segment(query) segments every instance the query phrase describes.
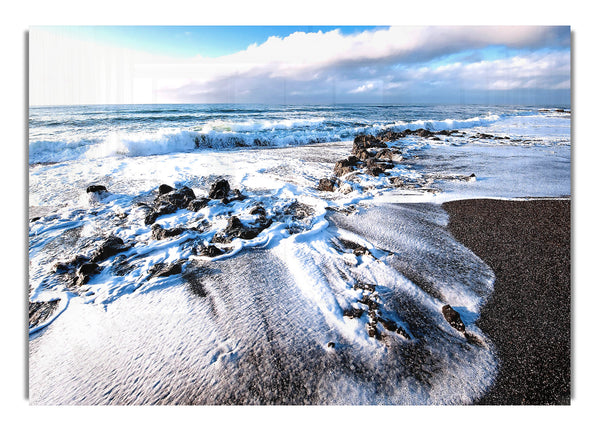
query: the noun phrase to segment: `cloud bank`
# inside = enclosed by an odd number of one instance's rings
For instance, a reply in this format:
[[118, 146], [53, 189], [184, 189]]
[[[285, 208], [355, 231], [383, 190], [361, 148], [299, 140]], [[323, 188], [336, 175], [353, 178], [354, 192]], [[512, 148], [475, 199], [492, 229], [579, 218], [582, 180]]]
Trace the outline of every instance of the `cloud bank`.
[[[301, 103], [459, 101], [481, 102], [483, 95], [502, 95], [503, 100], [517, 99], [524, 94], [533, 99], [538, 95], [568, 101], [570, 86], [570, 32], [568, 27], [519, 26], [515, 27], [460, 26], [456, 27], [393, 27], [345, 35], [338, 30], [312, 33], [297, 32], [285, 37], [271, 37], [261, 45], [253, 44], [243, 51], [216, 58], [195, 57], [184, 60], [153, 56], [137, 52], [121, 51], [122, 63], [108, 80], [125, 81], [131, 103], [157, 102], [162, 103], [194, 102], [203, 103]], [[87, 47], [87, 52], [98, 53], [100, 59], [108, 55], [115, 62], [109, 48]], [[80, 81], [93, 78], [77, 77]], [[42, 56], [52, 55], [47, 50]]]

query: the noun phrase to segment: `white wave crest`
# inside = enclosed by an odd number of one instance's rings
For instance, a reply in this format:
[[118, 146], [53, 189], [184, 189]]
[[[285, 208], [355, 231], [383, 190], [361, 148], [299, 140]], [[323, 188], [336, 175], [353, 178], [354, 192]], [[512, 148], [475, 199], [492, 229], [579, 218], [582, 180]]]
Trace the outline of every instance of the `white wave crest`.
[[422, 128], [433, 131], [470, 128], [481, 126], [487, 126], [500, 120], [500, 115], [491, 114], [484, 117], [475, 117], [463, 120], [459, 119], [431, 120], [419, 120], [408, 122], [399, 121], [389, 125], [386, 128], [404, 129], [415, 130]]

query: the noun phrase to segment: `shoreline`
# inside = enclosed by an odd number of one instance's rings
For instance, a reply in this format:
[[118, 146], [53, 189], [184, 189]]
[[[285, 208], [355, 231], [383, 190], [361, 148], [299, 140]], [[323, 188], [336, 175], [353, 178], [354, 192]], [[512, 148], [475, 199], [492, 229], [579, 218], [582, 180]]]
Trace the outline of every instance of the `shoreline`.
[[441, 206], [451, 216], [447, 227], [451, 234], [492, 268], [496, 276], [494, 291], [482, 308], [477, 325], [492, 341], [496, 347], [500, 362], [498, 377], [485, 395], [474, 403], [481, 405], [569, 405], [571, 401], [571, 320], [570, 309], [571, 303], [570, 200], [560, 199], [527, 200], [523, 201], [484, 199], [470, 199], [446, 202]]

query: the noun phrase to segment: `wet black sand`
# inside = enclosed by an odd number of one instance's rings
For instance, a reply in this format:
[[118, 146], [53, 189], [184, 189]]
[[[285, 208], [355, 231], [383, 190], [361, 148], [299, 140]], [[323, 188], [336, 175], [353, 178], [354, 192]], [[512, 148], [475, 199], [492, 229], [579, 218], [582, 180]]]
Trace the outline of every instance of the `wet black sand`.
[[453, 236], [468, 247], [492, 268], [496, 276], [494, 292], [482, 310], [478, 325], [492, 340], [498, 351], [500, 366], [497, 379], [486, 395], [475, 403], [486, 405], [557, 405], [570, 404], [571, 394], [571, 328], [571, 305], [570, 200], [505, 201], [486, 199], [452, 201], [442, 205], [450, 216], [449, 229]]

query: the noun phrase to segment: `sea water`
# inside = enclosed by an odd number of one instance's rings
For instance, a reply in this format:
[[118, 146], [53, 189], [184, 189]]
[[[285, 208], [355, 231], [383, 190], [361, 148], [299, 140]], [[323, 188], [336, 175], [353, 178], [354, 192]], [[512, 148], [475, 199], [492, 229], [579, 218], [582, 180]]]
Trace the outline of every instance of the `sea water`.
[[[568, 107], [387, 105], [277, 106], [251, 105], [124, 105], [108, 106], [31, 107], [29, 130], [29, 301], [59, 301], [49, 318], [30, 328], [30, 400], [37, 404], [463, 404], [481, 397], [498, 373], [495, 347], [475, 324], [481, 307], [493, 290], [494, 274], [488, 266], [446, 232], [448, 217], [438, 204], [451, 199], [488, 197], [514, 199], [570, 196], [570, 111]], [[429, 137], [410, 135], [387, 144], [402, 154], [385, 174], [373, 176], [359, 170], [341, 178], [334, 192], [318, 190], [319, 179], [332, 177], [335, 162], [349, 156], [356, 135], [405, 130], [454, 131]], [[161, 184], [191, 188], [197, 197], [204, 197], [217, 179], [225, 179], [245, 197], [227, 202], [214, 199], [197, 212], [183, 209], [159, 217], [155, 222], [163, 228], [183, 228], [181, 235], [157, 240], [144, 220], [144, 204], [151, 205]], [[111, 235], [120, 238], [126, 246], [121, 253], [99, 262], [99, 271], [81, 286], [73, 286], [56, 272], [56, 263], [93, 252], [100, 242]], [[223, 244], [216, 241], [234, 215], [246, 226], [256, 226], [258, 205], [270, 223], [253, 239], [236, 238]], [[452, 328], [440, 312], [446, 303], [459, 312], [467, 330], [464, 334]], [[153, 267], [179, 263], [182, 271], [167, 277], [152, 277]], [[198, 255], [196, 246], [218, 245], [224, 254], [212, 257]], [[86, 193], [87, 186], [103, 184], [108, 192]], [[378, 316], [375, 338], [368, 330], [373, 314]], [[348, 316], [348, 310], [363, 310], [360, 316]]]

